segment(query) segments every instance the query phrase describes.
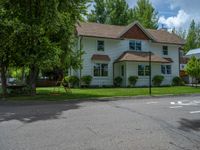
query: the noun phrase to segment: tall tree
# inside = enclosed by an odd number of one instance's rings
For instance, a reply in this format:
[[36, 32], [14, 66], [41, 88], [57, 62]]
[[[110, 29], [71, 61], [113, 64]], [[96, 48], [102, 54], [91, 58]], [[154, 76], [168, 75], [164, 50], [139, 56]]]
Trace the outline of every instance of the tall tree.
[[94, 0], [94, 9], [92, 10], [91, 11], [90, 15], [89, 13], [87, 17], [88, 21], [93, 22], [102, 23], [102, 24], [106, 23], [107, 18], [108, 14], [107, 9], [107, 0]]
[[137, 4], [131, 11], [131, 16], [132, 14], [130, 22], [132, 22], [136, 20], [140, 22], [144, 27], [153, 29], [157, 29], [158, 27], [158, 14], [153, 6], [149, 0], [138, 0], [137, 3]]
[[129, 8], [127, 2], [124, 0], [94, 0], [95, 4], [94, 3], [94, 8], [88, 16], [88, 21], [93, 22], [101, 23], [105, 24], [120, 25], [127, 25], [129, 20]]
[[191, 21], [193, 22], [191, 22], [187, 37], [186, 39], [186, 43], [184, 47], [185, 52], [189, 51], [189, 50], [197, 48], [197, 40], [196, 29], [196, 25], [194, 20]]
[[13, 10], [8, 9], [6, 10], [1, 2], [0, 9], [0, 66], [1, 78], [1, 82], [3, 97], [6, 97], [7, 93], [6, 86], [7, 86], [6, 83], [7, 82], [6, 77], [6, 73], [8, 68], [13, 61], [13, 60], [16, 56], [16, 52], [13, 48], [12, 46], [13, 36], [14, 26], [15, 22], [14, 18], [12, 21], [12, 15], [10, 15], [12, 11]]
[[35, 85], [39, 70], [47, 68], [52, 68], [55, 66], [67, 65], [60, 62], [63, 56], [70, 55], [72, 54], [72, 48], [74, 48], [74, 36], [75, 26], [78, 20], [82, 18], [81, 14], [86, 11], [86, 4], [87, 0], [69, 0], [65, 1], [59, 0], [54, 0], [50, 1], [46, 0], [4, 0], [4, 5], [6, 9], [12, 9], [12, 12], [19, 22], [17, 25], [16, 30], [13, 32], [15, 37], [14, 44], [14, 49], [21, 53], [19, 58], [21, 58], [17, 64], [22, 64], [28, 66], [30, 71], [29, 74], [29, 79], [28, 83], [30, 86], [32, 94], [35, 94], [36, 90], [36, 85]]

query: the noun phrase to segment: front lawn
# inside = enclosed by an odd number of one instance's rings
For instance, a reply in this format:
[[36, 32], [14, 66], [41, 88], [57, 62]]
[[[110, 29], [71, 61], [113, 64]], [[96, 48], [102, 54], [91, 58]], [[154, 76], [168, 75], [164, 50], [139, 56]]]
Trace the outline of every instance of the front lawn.
[[[37, 95], [32, 97], [28, 96], [23, 96], [11, 97], [8, 99], [13, 100], [30, 100], [49, 101], [56, 101], [60, 100], [60, 101], [64, 100], [75, 99], [80, 99], [108, 97], [127, 96], [148, 96], [148, 88], [103, 88], [83, 89], [71, 89], [72, 93], [65, 93], [64, 89], [58, 89], [60, 90], [60, 94], [52, 94], [54, 88], [37, 88]], [[192, 87], [183, 86], [181, 87], [160, 87], [152, 88], [152, 95], [156, 96], [159, 95], [164, 95], [171, 94], [176, 95], [187, 94], [191, 94], [200, 93], [200, 88], [196, 88]]]

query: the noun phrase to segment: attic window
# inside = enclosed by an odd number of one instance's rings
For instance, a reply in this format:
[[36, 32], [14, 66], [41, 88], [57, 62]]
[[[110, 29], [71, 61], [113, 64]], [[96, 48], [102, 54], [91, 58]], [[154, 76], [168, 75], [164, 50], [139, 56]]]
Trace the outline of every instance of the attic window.
[[138, 41], [133, 40], [129, 41], [129, 49], [132, 50], [141, 51], [142, 47], [141, 41]]

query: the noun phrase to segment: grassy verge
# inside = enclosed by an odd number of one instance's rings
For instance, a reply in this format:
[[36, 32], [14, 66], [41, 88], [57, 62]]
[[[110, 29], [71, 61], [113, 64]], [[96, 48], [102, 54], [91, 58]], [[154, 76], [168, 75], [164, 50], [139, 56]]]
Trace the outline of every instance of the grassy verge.
[[[82, 99], [97, 98], [106, 97], [125, 96], [147, 96], [148, 94], [148, 88], [108, 88], [80, 89], [71, 89], [71, 93], [65, 93], [64, 89], [59, 89], [59, 94], [52, 94], [54, 88], [37, 88], [37, 95], [32, 97], [28, 96], [24, 96], [10, 97], [7, 99], [12, 100], [20, 100], [24, 101], [28, 100], [33, 101], [59, 101], [75, 99]], [[195, 94], [200, 93], [200, 88], [198, 88], [182, 86], [183, 87], [166, 87], [152, 88], [152, 95], [162, 95], [171, 94], [175, 95], [188, 94]]]

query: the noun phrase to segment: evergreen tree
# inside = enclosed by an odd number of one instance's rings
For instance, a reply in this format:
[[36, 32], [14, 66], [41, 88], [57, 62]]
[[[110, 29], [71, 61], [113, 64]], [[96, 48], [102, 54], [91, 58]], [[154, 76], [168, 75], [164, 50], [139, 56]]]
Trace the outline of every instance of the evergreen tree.
[[189, 51], [189, 50], [197, 48], [197, 42], [196, 27], [195, 22], [193, 19], [190, 25], [190, 26], [186, 40], [186, 43], [184, 47], [185, 52]]
[[107, 8], [108, 10], [107, 5], [108, 7], [107, 3], [107, 0], [94, 0], [94, 9], [90, 11], [92, 12], [89, 14], [88, 13], [87, 20], [90, 22], [102, 23], [102, 24], [106, 23], [106, 22], [108, 15]]
[[129, 8], [127, 2], [124, 0], [94, 0], [95, 4], [94, 5], [94, 10], [91, 10], [91, 13], [87, 16], [89, 22], [94, 22], [106, 24], [119, 25], [127, 25], [129, 20]]
[[130, 22], [136, 21], [136, 20], [140, 22], [145, 28], [157, 29], [158, 27], [158, 14], [155, 10], [155, 9], [152, 5], [149, 0], [138, 0], [137, 3], [137, 4], [131, 11], [131, 18]]

